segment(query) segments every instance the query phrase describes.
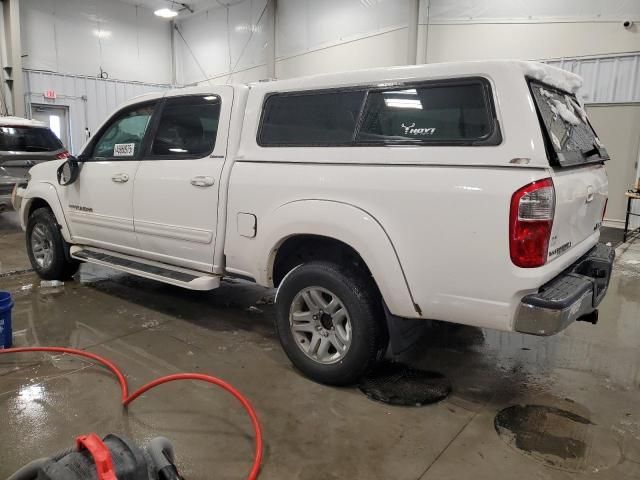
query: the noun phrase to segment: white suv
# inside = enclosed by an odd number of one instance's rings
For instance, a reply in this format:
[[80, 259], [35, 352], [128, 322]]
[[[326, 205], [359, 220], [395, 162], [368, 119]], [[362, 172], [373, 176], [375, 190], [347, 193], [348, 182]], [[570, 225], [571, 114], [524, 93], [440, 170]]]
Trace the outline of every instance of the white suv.
[[74, 273], [79, 261], [96, 263], [189, 289], [215, 289], [223, 276], [241, 277], [276, 288], [277, 329], [286, 354], [299, 369], [317, 381], [334, 384], [352, 383], [382, 355], [390, 341], [393, 352], [401, 350], [423, 318], [539, 335], [555, 334], [574, 320], [597, 320], [597, 307], [608, 287], [614, 250], [597, 242], [607, 199], [606, 153], [575, 96], [580, 80], [574, 74], [539, 64], [511, 60], [388, 68], [242, 85], [201, 86], [136, 98], [115, 111], [77, 158], [33, 167], [30, 182], [18, 195], [33, 268], [44, 278], [66, 278]]

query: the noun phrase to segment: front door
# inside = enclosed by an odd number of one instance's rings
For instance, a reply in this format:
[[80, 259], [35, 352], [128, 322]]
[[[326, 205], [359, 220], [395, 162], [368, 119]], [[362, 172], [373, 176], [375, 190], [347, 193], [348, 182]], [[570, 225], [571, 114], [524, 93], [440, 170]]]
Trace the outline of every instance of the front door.
[[127, 107], [117, 113], [108, 121], [81, 155], [81, 170], [77, 181], [69, 186], [59, 188], [61, 198], [74, 243], [96, 246], [111, 250], [133, 253], [137, 246], [137, 240], [134, 232], [132, 203], [134, 180], [139, 165], [145, 134], [156, 104], [151, 102]]
[[133, 200], [135, 229], [139, 245], [145, 256], [163, 262], [208, 272], [213, 271], [213, 260], [218, 214], [218, 197], [221, 174], [226, 155], [227, 133], [231, 109], [233, 90], [229, 85], [209, 88], [206, 93], [189, 95], [172, 92], [166, 96], [160, 109], [157, 122], [147, 151], [142, 159], [136, 175]]

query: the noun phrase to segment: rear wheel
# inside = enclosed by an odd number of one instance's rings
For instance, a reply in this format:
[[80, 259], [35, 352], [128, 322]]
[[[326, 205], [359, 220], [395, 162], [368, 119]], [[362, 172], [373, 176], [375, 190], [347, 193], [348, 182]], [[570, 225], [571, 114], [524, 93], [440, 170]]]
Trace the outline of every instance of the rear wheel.
[[26, 237], [27, 251], [32, 267], [41, 278], [48, 280], [67, 280], [76, 273], [80, 263], [69, 258], [68, 251], [69, 247], [63, 238], [54, 215], [48, 208], [38, 208], [29, 217], [27, 224]]
[[276, 303], [276, 326], [283, 349], [294, 365], [308, 377], [321, 383], [336, 385], [347, 385], [356, 381], [383, 356], [387, 343], [387, 338], [380, 298], [372, 279], [358, 269], [344, 267], [328, 262], [315, 261], [298, 266], [284, 278], [279, 288]]

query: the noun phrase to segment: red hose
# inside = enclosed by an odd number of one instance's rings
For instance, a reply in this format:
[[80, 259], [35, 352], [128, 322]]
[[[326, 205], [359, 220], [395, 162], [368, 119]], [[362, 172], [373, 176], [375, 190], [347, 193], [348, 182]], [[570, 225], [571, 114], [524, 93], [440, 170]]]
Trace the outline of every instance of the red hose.
[[195, 380], [204, 381], [219, 386], [234, 396], [242, 405], [250, 417], [255, 434], [255, 452], [253, 464], [248, 479], [253, 480], [258, 478], [262, 458], [263, 448], [262, 432], [256, 412], [248, 400], [236, 389], [228, 383], [216, 377], [195, 373], [184, 373], [165, 376], [152, 381], [144, 385], [130, 395], [128, 393], [128, 387], [126, 379], [118, 367], [110, 361], [102, 357], [83, 350], [59, 347], [21, 347], [19, 348], [0, 349], [0, 354], [28, 352], [51, 352], [75, 355], [91, 359], [107, 367], [118, 379], [122, 393], [122, 405], [126, 407], [144, 393], [162, 384], [179, 380]]

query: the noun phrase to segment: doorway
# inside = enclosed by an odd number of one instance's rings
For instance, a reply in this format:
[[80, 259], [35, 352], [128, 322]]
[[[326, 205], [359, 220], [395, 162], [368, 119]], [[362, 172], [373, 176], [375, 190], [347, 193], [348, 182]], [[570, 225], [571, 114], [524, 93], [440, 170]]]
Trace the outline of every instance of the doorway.
[[45, 123], [62, 142], [66, 149], [70, 151], [70, 131], [68, 107], [55, 105], [32, 104], [32, 119]]
[[[610, 161], [606, 162], [606, 167], [609, 183], [609, 198], [605, 220], [611, 226], [623, 228], [627, 204], [627, 199], [624, 194], [629, 189], [633, 187], [638, 176], [638, 164], [640, 145], [640, 104], [608, 104], [598, 105], [586, 105], [589, 118], [595, 130], [611, 157]], [[632, 226], [637, 226], [635, 218]]]

